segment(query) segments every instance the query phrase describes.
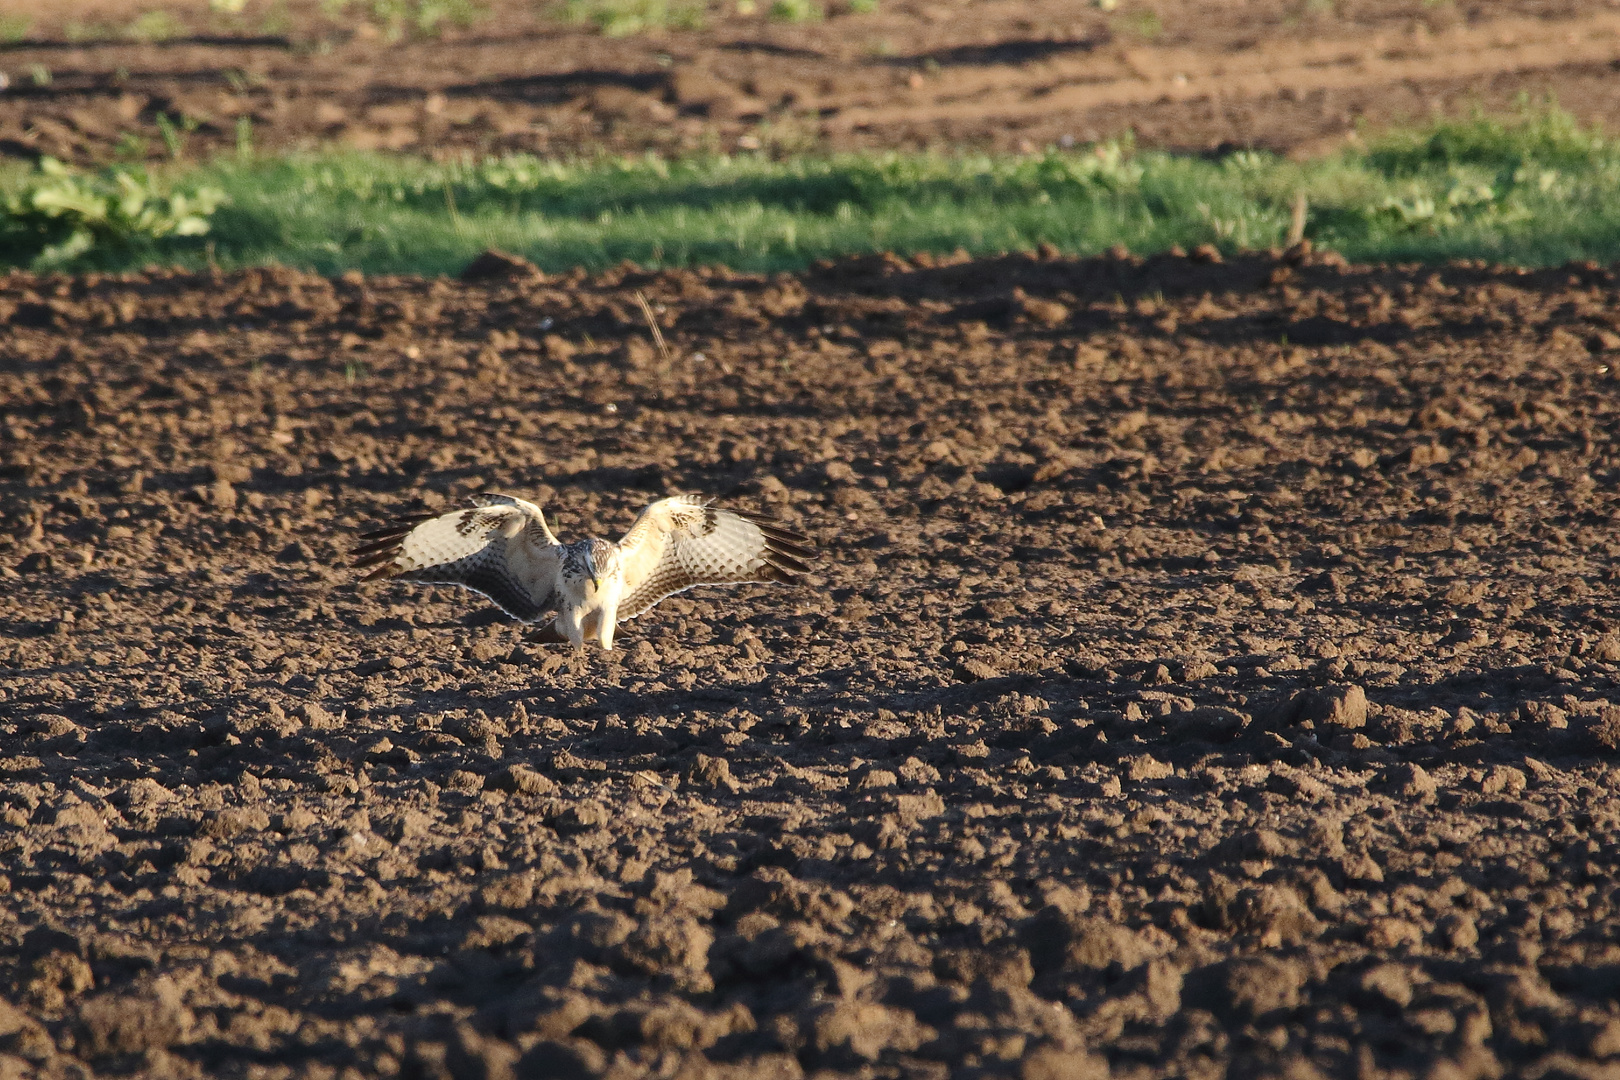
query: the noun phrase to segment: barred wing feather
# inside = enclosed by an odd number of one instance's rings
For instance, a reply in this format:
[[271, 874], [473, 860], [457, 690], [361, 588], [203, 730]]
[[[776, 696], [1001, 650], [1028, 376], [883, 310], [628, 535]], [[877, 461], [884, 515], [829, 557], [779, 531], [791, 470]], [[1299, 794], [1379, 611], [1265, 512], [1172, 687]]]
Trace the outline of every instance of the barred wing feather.
[[620, 543], [626, 590], [618, 610], [620, 620], [636, 617], [671, 595], [699, 585], [751, 582], [789, 582], [809, 569], [808, 563], [817, 557], [811, 540], [779, 525], [767, 517], [746, 511], [713, 507], [708, 500], [695, 496], [678, 496], [657, 501], [642, 512]]
[[437, 516], [420, 515], [404, 518], [386, 528], [360, 535], [366, 543], [352, 552], [357, 567], [374, 568], [363, 580], [390, 578], [426, 583], [459, 585], [484, 595], [513, 617], [526, 621], [535, 620], [554, 606], [561, 550], [547, 528], [540, 510], [531, 503], [504, 496], [476, 496], [479, 507]]

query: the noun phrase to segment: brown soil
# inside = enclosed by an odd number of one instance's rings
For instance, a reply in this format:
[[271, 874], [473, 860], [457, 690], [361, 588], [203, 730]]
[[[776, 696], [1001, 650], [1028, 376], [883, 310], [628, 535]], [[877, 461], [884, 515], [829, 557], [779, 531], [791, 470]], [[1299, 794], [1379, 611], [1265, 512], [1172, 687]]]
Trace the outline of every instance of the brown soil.
[[823, 22], [797, 25], [735, 15], [733, 3], [714, 3], [702, 31], [663, 30], [614, 41], [514, 0], [490, 0], [484, 20], [432, 40], [395, 42], [359, 17], [359, 0], [341, 18], [322, 17], [314, 0], [250, 4], [239, 17], [210, 13], [203, 4], [170, 5], [169, 40], [143, 45], [124, 38], [152, 6], [144, 0], [113, 0], [48, 7], [26, 0], [0, 0], [0, 14], [35, 20], [29, 39], [0, 51], [10, 86], [0, 97], [0, 152], [99, 161], [116, 156], [164, 156], [157, 115], [191, 127], [183, 153], [195, 156], [234, 149], [243, 117], [259, 150], [334, 145], [433, 153], [526, 151], [550, 154], [752, 148], [774, 151], [909, 146], [974, 146], [1022, 149], [1133, 134], [1140, 144], [1192, 150], [1254, 145], [1306, 155], [1339, 144], [1363, 122], [1379, 125], [1551, 95], [1587, 122], [1620, 118], [1620, 13], [1613, 6], [1542, 0], [1417, 4], [1410, 0], [1263, 0], [1238, 4], [1196, 0], [1125, 1], [1111, 14], [1073, 0], [884, 0], [877, 14], [838, 14]]
[[[1612, 601], [1619, 279], [1609, 270], [1366, 269], [1258, 256], [1225, 263], [1119, 258], [910, 264], [885, 256], [772, 279], [708, 272], [453, 283], [251, 271], [224, 277], [0, 278], [0, 521], [0, 1073], [279, 1076], [1100, 1076], [1587, 1076], [1620, 1054], [1619, 852], [1620, 630]], [[543, 498], [569, 535], [618, 529], [656, 493], [697, 490], [772, 511], [825, 546], [817, 583], [677, 597], [624, 629], [622, 652], [578, 654], [538, 643], [470, 595], [421, 587], [358, 588], [341, 558], [357, 529], [486, 487]], [[660, 304], [673, 363], [647, 343], [632, 292]]]

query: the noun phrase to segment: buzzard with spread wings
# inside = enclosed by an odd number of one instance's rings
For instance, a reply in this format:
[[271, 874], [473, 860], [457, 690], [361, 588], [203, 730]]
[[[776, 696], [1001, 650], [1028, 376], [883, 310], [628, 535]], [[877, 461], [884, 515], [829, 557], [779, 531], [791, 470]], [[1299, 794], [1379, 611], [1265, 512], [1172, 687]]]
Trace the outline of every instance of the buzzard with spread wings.
[[521, 499], [493, 493], [473, 497], [474, 507], [438, 516], [422, 515], [402, 519], [390, 527], [362, 534], [354, 566], [372, 569], [364, 580], [395, 578], [407, 581], [460, 585], [485, 595], [511, 616], [530, 623], [555, 610], [554, 631], [580, 649], [590, 640], [611, 651], [616, 624], [642, 614], [668, 596], [696, 586], [754, 582], [792, 582], [817, 557], [813, 542], [758, 513], [712, 506], [713, 499], [690, 495], [661, 499], [645, 508], [617, 543], [594, 537], [563, 545], [551, 532], [539, 506]]

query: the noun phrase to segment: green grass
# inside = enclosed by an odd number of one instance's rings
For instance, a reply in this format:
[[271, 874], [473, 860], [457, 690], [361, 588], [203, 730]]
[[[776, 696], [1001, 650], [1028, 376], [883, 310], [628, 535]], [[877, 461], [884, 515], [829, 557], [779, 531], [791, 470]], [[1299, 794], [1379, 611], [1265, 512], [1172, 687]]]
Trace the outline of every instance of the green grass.
[[821, 21], [825, 16], [824, 10], [813, 0], [774, 0], [769, 9], [769, 17], [775, 21], [797, 23]]
[[699, 29], [705, 21], [701, 4], [674, 2], [667, 0], [567, 0], [563, 8], [564, 18], [573, 23], [594, 25], [605, 37], [624, 37], [666, 28], [683, 29]]
[[33, 25], [32, 19], [26, 16], [10, 14], [0, 15], [0, 44], [14, 45], [23, 42], [26, 38]]
[[186, 27], [172, 13], [159, 9], [144, 12], [126, 26], [122, 34], [130, 40], [148, 43], [159, 43], [179, 37], [186, 33]]
[[[319, 9], [327, 18], [336, 20], [348, 15], [354, 15], [378, 28], [388, 41], [397, 41], [407, 36], [428, 37], [439, 35], [447, 27], [466, 29], [478, 22], [486, 13], [484, 5], [475, 0], [320, 0]], [[224, 2], [227, 7], [236, 6], [235, 0], [212, 0], [216, 4]]]
[[1620, 147], [1554, 110], [1540, 110], [1505, 119], [1479, 118], [1391, 134], [1331, 159], [1301, 163], [1249, 151], [1210, 161], [1110, 145], [1025, 156], [891, 154], [767, 159], [755, 156], [562, 162], [516, 157], [444, 164], [375, 155], [343, 154], [262, 159], [247, 151], [203, 165], [170, 164], [147, 173], [125, 167], [153, 208], [178, 193], [188, 214], [215, 203], [205, 237], [155, 227], [120, 235], [114, 226], [140, 216], [108, 214], [88, 232], [95, 242], [64, 245], [60, 237], [85, 233], [48, 218], [47, 210], [73, 202], [47, 197], [43, 211], [27, 195], [63, 180], [16, 172], [0, 175], [3, 204], [32, 215], [33, 227], [0, 232], [0, 264], [113, 269], [154, 261], [231, 266], [277, 263], [333, 272], [453, 273], [486, 246], [526, 255], [548, 270], [606, 267], [626, 259], [648, 266], [723, 264], [750, 270], [798, 269], [819, 258], [880, 250], [991, 253], [1052, 244], [1069, 253], [1090, 254], [1120, 243], [1139, 254], [1209, 242], [1228, 252], [1282, 244], [1297, 192], [1308, 199], [1307, 237], [1356, 261], [1440, 261], [1463, 257], [1535, 266], [1580, 258], [1620, 260]]

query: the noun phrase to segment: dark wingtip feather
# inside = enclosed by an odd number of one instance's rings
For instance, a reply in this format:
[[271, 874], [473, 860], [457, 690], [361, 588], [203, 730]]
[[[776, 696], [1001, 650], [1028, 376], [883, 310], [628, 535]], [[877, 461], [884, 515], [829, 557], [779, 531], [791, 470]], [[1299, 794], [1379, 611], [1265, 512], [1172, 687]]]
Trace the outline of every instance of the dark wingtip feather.
[[787, 584], [794, 584], [797, 580], [794, 574], [772, 563], [767, 563], [760, 571], [758, 581]]
[[381, 542], [385, 543], [394, 541], [408, 534], [410, 528], [389, 528], [385, 529], [373, 530], [357, 534], [357, 539], [365, 541], [369, 544]]
[[792, 555], [776, 551], [771, 549], [767, 549], [767, 565], [790, 574], [801, 574], [809, 572], [810, 568], [806, 562]]
[[357, 539], [365, 542], [347, 553], [356, 560], [350, 566], [361, 567], [372, 565], [381, 560], [379, 556], [391, 556], [397, 553], [404, 538], [420, 525], [440, 515], [419, 512], [399, 516], [387, 526], [357, 534]]
[[350, 565], [354, 568], [364, 568], [394, 561], [398, 553], [398, 547], [389, 547], [381, 550], [352, 553], [360, 557], [354, 559]]
[[797, 559], [809, 562], [819, 559], [819, 552], [814, 546], [797, 544], [772, 538], [767, 538], [767, 549]]
[[348, 553], [352, 556], [361, 557], [380, 551], [395, 549], [399, 547], [406, 533], [378, 538], [353, 549]]
[[799, 533], [774, 524], [755, 522], [756, 526], [768, 537], [786, 544], [813, 549], [815, 545], [811, 539]]
[[379, 569], [361, 579], [366, 581], [391, 576], [399, 571], [391, 565], [401, 549], [404, 538], [421, 524], [438, 516], [430, 513], [416, 513], [401, 516], [385, 527], [360, 533], [358, 539], [365, 542], [349, 551], [352, 568], [362, 569], [383, 564]]
[[813, 561], [819, 558], [818, 548], [809, 537], [781, 525], [777, 519], [759, 512], [748, 510], [737, 510], [732, 512], [758, 527], [767, 539], [769, 549], [778, 550], [799, 560]]
[[418, 513], [398, 517], [384, 527], [359, 533], [358, 538], [364, 540], [382, 540], [407, 534], [419, 525], [438, 516], [430, 513]]

